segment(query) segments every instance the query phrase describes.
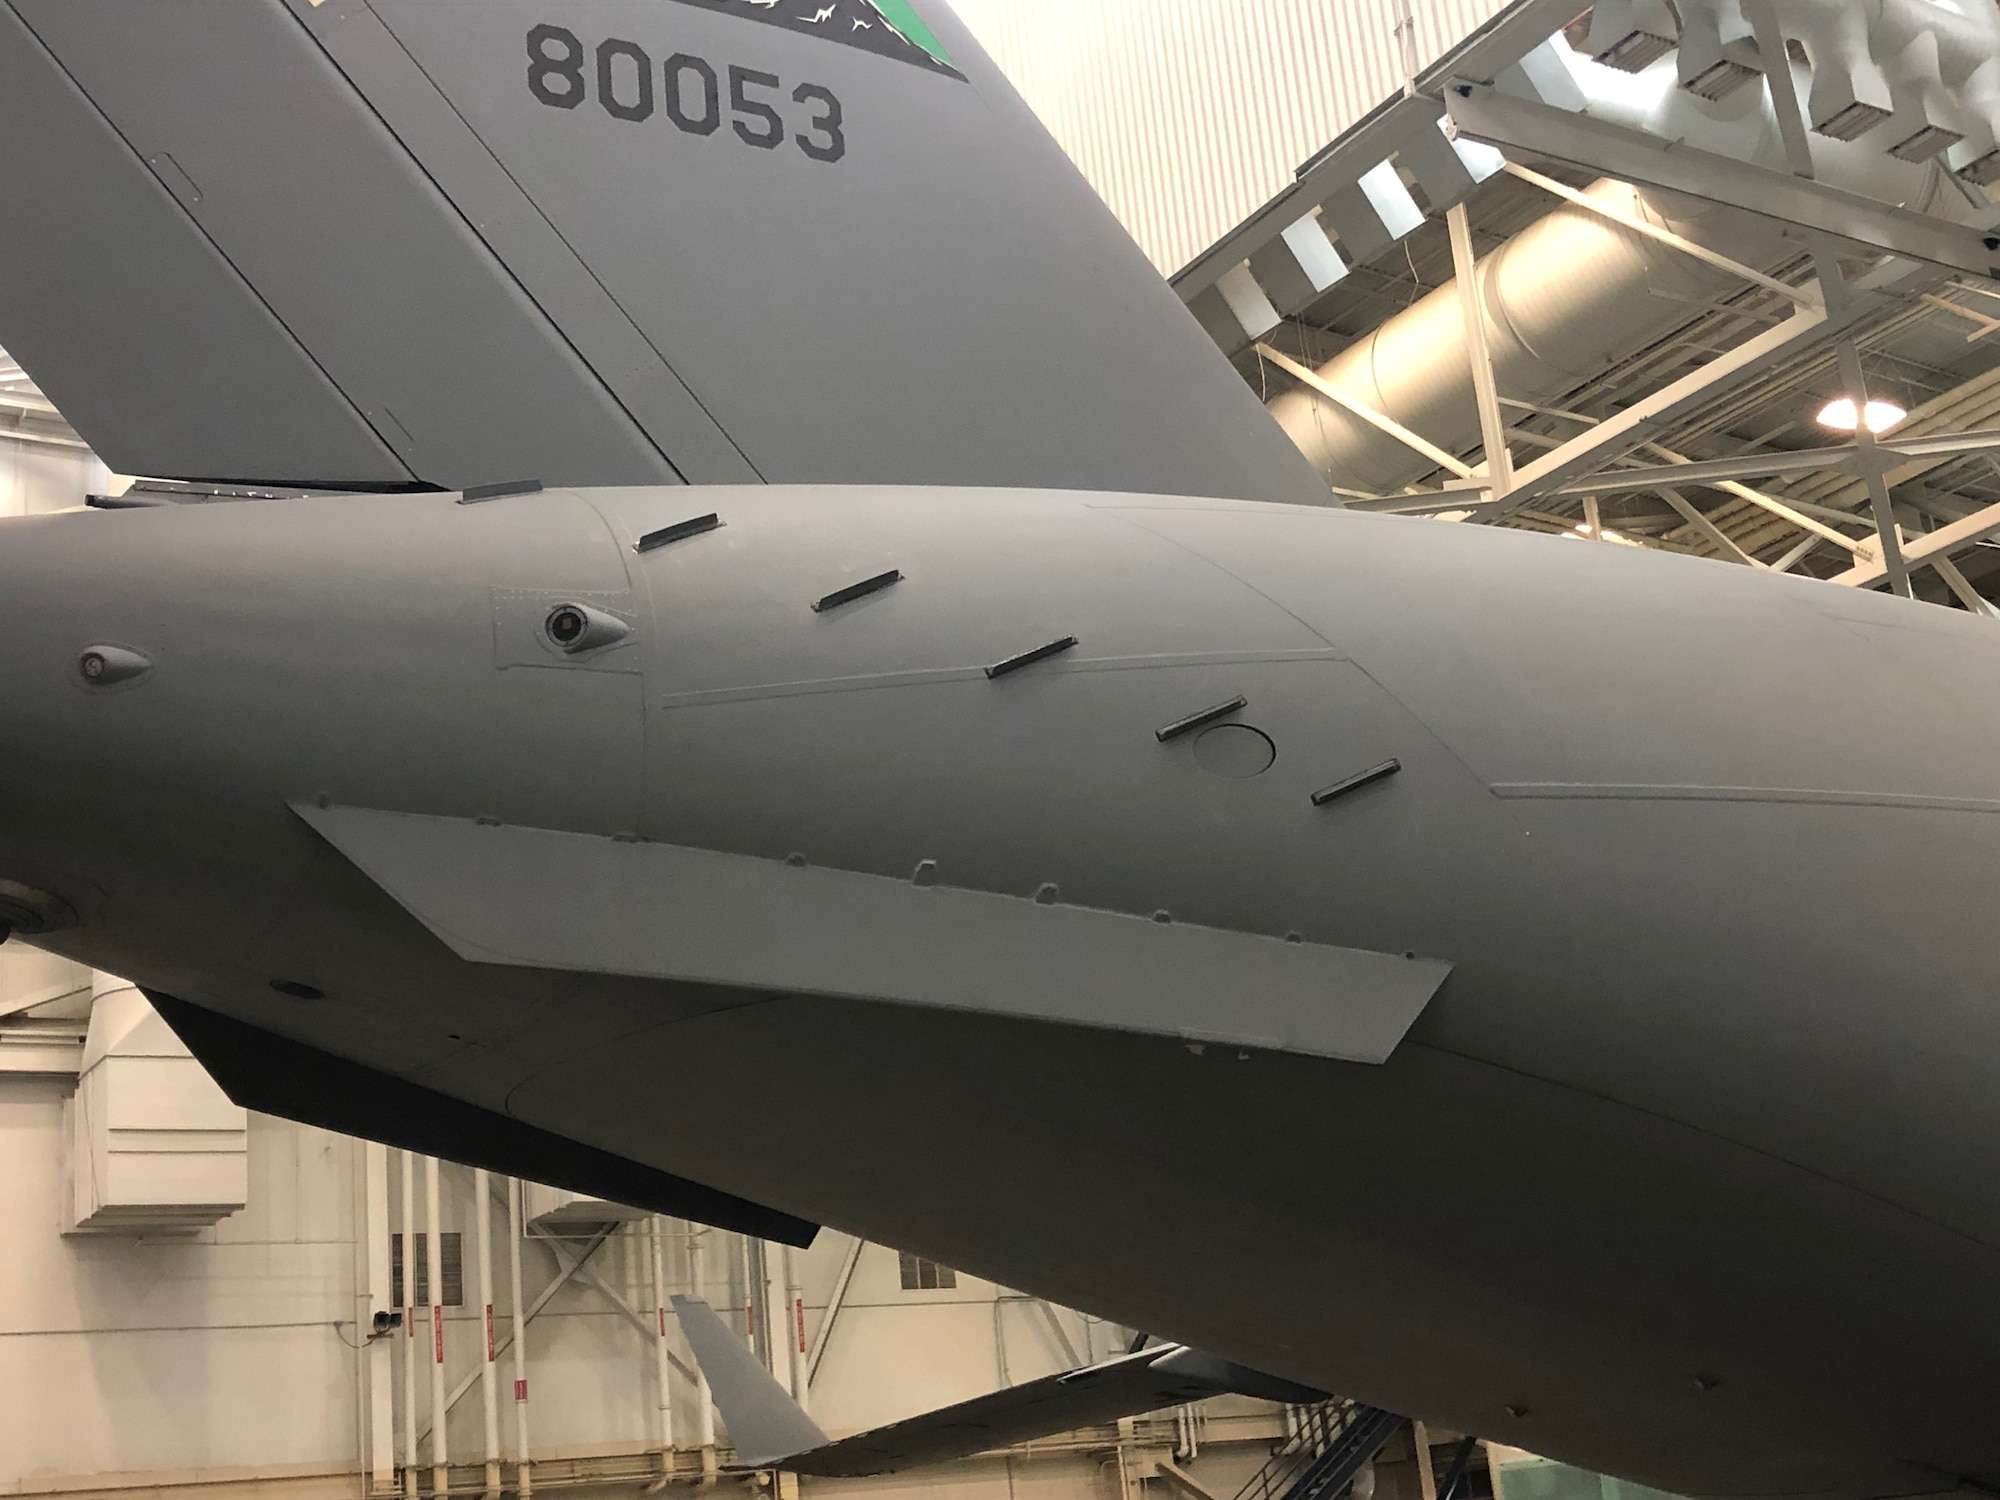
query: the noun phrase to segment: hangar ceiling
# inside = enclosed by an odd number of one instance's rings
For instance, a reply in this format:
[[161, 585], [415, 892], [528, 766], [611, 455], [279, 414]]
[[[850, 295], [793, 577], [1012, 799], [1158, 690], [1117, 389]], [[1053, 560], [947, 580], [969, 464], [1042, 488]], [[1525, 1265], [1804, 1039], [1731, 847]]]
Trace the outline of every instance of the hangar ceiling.
[[[1995, 164], [1991, 98], [1936, 57], [1927, 92], [1898, 77], [1857, 130], [1852, 96], [1881, 75], [1813, 33], [1814, 4], [1749, 0], [1741, 9], [1781, 37], [1789, 66], [1769, 85], [1747, 19], [1727, 42], [1723, 86], [1698, 34], [1711, 5], [1602, 4], [1579, 18], [1573, 0], [1522, 0], [1301, 167], [1293, 185], [1181, 271], [1174, 284], [1243, 374], [1320, 461], [1335, 499], [1347, 505], [1634, 544], [1871, 586], [1892, 585], [1901, 559], [1917, 596], [1988, 612], [2000, 551], [2000, 279], [1999, 215], [1983, 182]], [[1410, 371], [1470, 342], [1455, 272], [1474, 259], [1494, 380], [1488, 405], [1462, 351], [1456, 375]], [[1831, 431], [1816, 418], [1856, 383], [1908, 416], [1880, 434]], [[2000, 22], [1992, 0], [1963, 6], [1972, 52]], [[1505, 432], [1502, 474], [1488, 472], [1487, 423]], [[1885, 493], [1888, 534], [1875, 512], [1873, 474]]]

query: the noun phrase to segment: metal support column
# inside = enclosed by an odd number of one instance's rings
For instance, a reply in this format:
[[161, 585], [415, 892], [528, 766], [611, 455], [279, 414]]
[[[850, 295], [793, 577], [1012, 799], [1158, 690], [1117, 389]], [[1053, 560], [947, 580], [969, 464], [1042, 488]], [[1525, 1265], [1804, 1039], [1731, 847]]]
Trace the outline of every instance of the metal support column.
[[[718, 1472], [715, 1413], [709, 1382], [697, 1364], [696, 1395], [698, 1430], [704, 1486], [714, 1484]], [[706, 1272], [707, 1237], [716, 1231], [690, 1226], [689, 1253], [690, 1290], [694, 1299], [706, 1301], [707, 1297]]]
[[419, 1351], [415, 1299], [415, 1192], [416, 1156], [406, 1149], [399, 1153], [401, 1210], [399, 1227], [403, 1280], [402, 1292], [404, 1336], [401, 1342], [404, 1352], [402, 1379], [403, 1413], [403, 1439], [402, 1452], [404, 1492], [408, 1498], [418, 1494], [417, 1385], [417, 1364]]
[[866, 1242], [857, 1236], [851, 1244], [837, 1276], [818, 1330], [813, 1341], [807, 1363], [807, 1384], [816, 1376], [834, 1325], [844, 1305], [847, 1293]]
[[808, 1405], [809, 1380], [806, 1372], [805, 1357], [807, 1351], [802, 1285], [794, 1247], [787, 1245], [782, 1248], [781, 1261], [785, 1288], [786, 1314], [784, 1332], [788, 1357], [787, 1362], [790, 1391], [796, 1403], [804, 1410]]
[[499, 1500], [502, 1482], [493, 1297], [493, 1262], [491, 1236], [492, 1203], [489, 1172], [475, 1168], [473, 1197], [476, 1232], [478, 1295], [482, 1318], [483, 1357], [480, 1369], [485, 1467], [484, 1493], [487, 1500]]
[[1420, 1500], [1438, 1500], [1438, 1488], [1433, 1461], [1427, 1424], [1420, 1420], [1412, 1420], [1411, 1434], [1420, 1487]]
[[1512, 487], [1513, 471], [1486, 338], [1485, 312], [1477, 278], [1478, 268], [1471, 240], [1468, 215], [1462, 202], [1447, 210], [1447, 222], [1465, 327], [1487, 473], [1493, 499], [1503, 497]]
[[522, 1286], [521, 1250], [524, 1233], [521, 1180], [510, 1177], [508, 1187], [510, 1301], [512, 1321], [512, 1371], [514, 1386], [516, 1490], [521, 1500], [528, 1500], [532, 1493], [532, 1469], [529, 1445], [528, 1408], [528, 1389], [525, 1336], [527, 1319]]
[[449, 1493], [446, 1386], [444, 1360], [443, 1296], [441, 1250], [440, 1165], [435, 1157], [425, 1157], [426, 1226], [425, 1259], [429, 1297], [429, 1345], [431, 1356], [431, 1393], [432, 1415], [431, 1437], [432, 1493], [438, 1497]]
[[1906, 598], [1914, 597], [1885, 478], [1886, 464], [1867, 422], [1868, 395], [1857, 347], [1851, 339], [1841, 339], [1838, 345], [1842, 382], [1854, 404], [1856, 417], [1856, 466], [1867, 487], [1881, 551], [1881, 559], [1893, 592]]
[[664, 1251], [667, 1224], [660, 1215], [651, 1215], [648, 1220], [651, 1256], [651, 1285], [654, 1308], [655, 1335], [654, 1344], [657, 1402], [658, 1435], [661, 1451], [661, 1471], [664, 1478], [674, 1471], [674, 1439], [672, 1411], [667, 1282]]
[[388, 1149], [379, 1143], [361, 1143], [363, 1187], [362, 1243], [360, 1258], [366, 1269], [359, 1327], [363, 1345], [364, 1388], [366, 1395], [366, 1434], [370, 1495], [392, 1492], [395, 1486], [394, 1351], [397, 1341], [375, 1335], [375, 1316], [388, 1311], [392, 1304], [390, 1241], [391, 1230]]

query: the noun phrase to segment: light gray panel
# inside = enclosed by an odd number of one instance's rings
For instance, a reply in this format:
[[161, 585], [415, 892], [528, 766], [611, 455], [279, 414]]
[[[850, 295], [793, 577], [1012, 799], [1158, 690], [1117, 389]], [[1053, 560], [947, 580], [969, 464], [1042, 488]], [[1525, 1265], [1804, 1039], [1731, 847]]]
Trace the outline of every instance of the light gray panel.
[[[415, 0], [376, 0], [375, 10], [767, 480], [1049, 485], [1323, 502], [1325, 489], [1019, 100], [941, 5], [923, 10], [970, 81], [698, 4], [608, 0], [562, 7], [558, 56], [578, 58], [573, 84], [543, 82], [568, 108], [530, 93], [529, 30], [554, 19], [538, 0], [497, 0], [474, 9]], [[595, 61], [602, 42], [627, 43], [652, 77], [682, 54], [684, 130], [668, 119], [663, 78], [646, 119], [615, 118], [602, 104]], [[777, 110], [784, 126], [769, 150], [755, 144], [758, 99]], [[833, 161], [832, 135], [812, 123], [831, 109], [812, 89], [840, 102], [844, 151]], [[717, 81], [714, 126], [697, 82], [705, 66]], [[738, 68], [752, 106], [731, 111], [731, 67]], [[635, 80], [619, 96], [630, 113], [642, 109]], [[618, 79], [642, 74], [614, 58]]]
[[680, 1326], [709, 1386], [740, 1465], [756, 1467], [826, 1444], [826, 1435], [780, 1386], [704, 1300], [675, 1294], [671, 1300]]
[[527, 477], [568, 484], [672, 481], [675, 473], [278, 0], [178, 0], [170, 6], [133, 6], [113, 0], [18, 0], [15, 7], [122, 135], [180, 197], [189, 214], [418, 477], [444, 488]]
[[[1927, 605], [1636, 548], [1595, 548], [1526, 534], [1344, 512], [1335, 519], [1349, 557], [1368, 559], [1327, 587], [1324, 518], [1279, 509], [1231, 519], [1204, 512], [1131, 509], [1122, 514], [1228, 568], [1335, 640], [1489, 782], [1760, 787], [1983, 800], [2000, 799], [2000, 760], [1988, 752], [2000, 721], [1988, 694], [1946, 691], [1948, 676], [2000, 672], [2000, 628]], [[1860, 671], [1869, 672], [1869, 693], [1852, 691]], [[1829, 597], [1856, 618], [1828, 613]]]
[[[723, 521], [719, 529], [633, 557], [631, 567], [670, 627], [658, 678], [659, 691], [679, 695], [938, 669], [977, 669], [1066, 635], [1078, 636], [1077, 658], [1279, 653], [1324, 658], [1340, 655], [1301, 621], [1200, 556], [1077, 504], [1077, 496], [960, 491], [925, 495], [869, 488], [793, 490], [774, 486], [764, 491], [705, 490], [696, 495], [634, 490], [596, 493], [590, 498], [628, 548], [648, 532], [711, 510]], [[811, 604], [834, 590], [893, 568], [904, 575], [894, 587], [823, 614]], [[966, 547], [967, 527], [980, 528], [981, 545]]]
[[685, 479], [693, 483], [754, 483], [758, 476], [615, 301], [362, 0], [292, 0], [293, 11], [311, 28], [331, 57], [480, 236]]
[[0, 158], [0, 337], [109, 465], [123, 472], [213, 479], [391, 485], [409, 483], [411, 475], [188, 219], [182, 209], [6, 6], [0, 6], [0, 138], [13, 144]]
[[359, 808], [297, 805], [298, 813], [458, 953], [474, 961], [671, 979], [781, 992], [882, 1000], [1376, 1063], [1385, 1061], [1450, 971], [1449, 963], [1222, 930], [1016, 897], [684, 847]]

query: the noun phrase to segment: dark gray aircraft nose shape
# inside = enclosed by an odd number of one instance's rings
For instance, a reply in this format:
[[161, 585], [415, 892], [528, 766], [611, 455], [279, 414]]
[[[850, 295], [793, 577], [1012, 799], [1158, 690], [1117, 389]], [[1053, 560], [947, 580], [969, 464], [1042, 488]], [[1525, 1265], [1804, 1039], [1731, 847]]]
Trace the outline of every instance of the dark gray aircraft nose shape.
[[927, 1253], [1212, 1348], [1253, 1367], [1691, 1493], [1919, 1493], [2000, 1471], [1995, 1439], [2000, 1019], [1992, 1000], [2000, 729], [1992, 697], [1950, 691], [1996, 664], [1986, 621], [1677, 559], [1429, 523], [1230, 502], [1055, 492], [678, 488], [344, 499], [61, 516], [0, 523], [0, 903], [49, 947], [476, 1117]]

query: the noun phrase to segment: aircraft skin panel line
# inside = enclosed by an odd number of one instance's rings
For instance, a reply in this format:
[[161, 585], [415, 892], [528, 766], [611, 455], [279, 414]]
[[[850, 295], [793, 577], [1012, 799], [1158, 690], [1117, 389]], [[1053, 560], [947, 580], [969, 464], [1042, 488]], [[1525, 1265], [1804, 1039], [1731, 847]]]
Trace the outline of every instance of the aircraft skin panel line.
[[0, 39], [0, 125], [39, 150], [0, 161], [9, 222], [0, 231], [0, 338], [111, 463], [153, 477], [450, 489], [524, 477], [555, 485], [754, 482], [985, 483], [1328, 503], [1322, 482], [970, 35], [942, 6], [897, 7], [908, 29], [869, 28], [886, 53], [761, 19], [739, 5], [567, 1], [297, 0], [3, 0]]
[[291, 8], [342, 73], [574, 351], [576, 356], [666, 457], [678, 477], [689, 483], [757, 483], [761, 477], [567, 242], [372, 10], [360, 3], [315, 5], [299, 0]]
[[837, 995], [1172, 1036], [1183, 1040], [1382, 1064], [1450, 973], [1450, 963], [1255, 934], [718, 851], [416, 814], [298, 802], [293, 809], [462, 957], [479, 962], [627, 975], [798, 994]]
[[198, 192], [168, 153], [149, 165], [11, 5], [0, 5], [0, 133], [36, 146], [0, 161], [0, 184], [9, 208], [0, 219], [0, 339], [113, 470], [161, 477], [393, 487], [412, 483], [412, 473], [274, 312], [259, 289], [247, 283], [165, 183], [174, 180], [184, 196]]

